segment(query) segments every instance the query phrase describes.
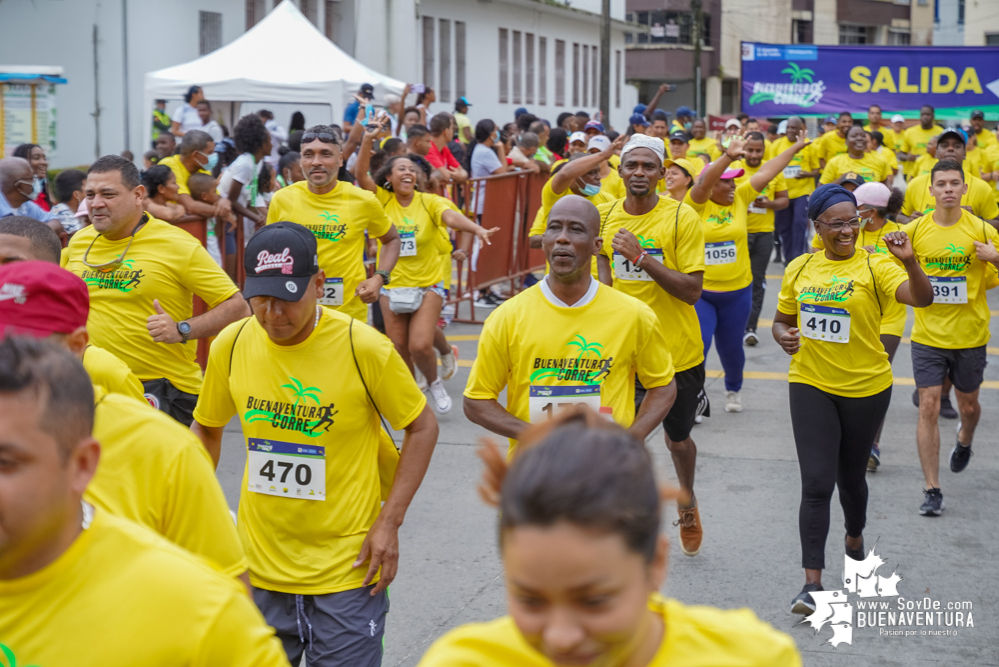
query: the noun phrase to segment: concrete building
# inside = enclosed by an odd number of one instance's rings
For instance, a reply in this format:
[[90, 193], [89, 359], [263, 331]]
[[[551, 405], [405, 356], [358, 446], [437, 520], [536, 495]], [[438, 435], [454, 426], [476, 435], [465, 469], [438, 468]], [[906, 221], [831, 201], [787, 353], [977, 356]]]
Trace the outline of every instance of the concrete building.
[[933, 44], [941, 46], [956, 46], [965, 44], [965, 22], [966, 0], [934, 0]]
[[[552, 122], [562, 110], [595, 112], [599, 102], [599, 0], [293, 0], [305, 15], [336, 44], [365, 65], [401, 80], [433, 86], [438, 97], [431, 110], [451, 110], [455, 99], [463, 94], [473, 102], [472, 120], [489, 117], [501, 123], [512, 119], [514, 109], [523, 106]], [[142, 107], [144, 73], [187, 62], [234, 40], [266, 15], [280, 0], [173, 0], [165, 5], [141, 0], [3, 0], [0, 4], [0, 20], [5, 36], [0, 42], [0, 64], [62, 66], [68, 83], [56, 87], [58, 153], [49, 161], [53, 168], [89, 164], [98, 155], [130, 149], [138, 157], [144, 152], [142, 127], [151, 121], [152, 110]], [[623, 129], [638, 95], [633, 87], [624, 84], [625, 0], [612, 0], [611, 80], [611, 125]], [[331, 106], [303, 109], [308, 122], [341, 121], [343, 100], [331, 100]], [[287, 62], [289, 68], [308, 54], [297, 53], [292, 36], [285, 44], [274, 44], [273, 57]], [[244, 113], [267, 105], [284, 124], [294, 107], [256, 99], [243, 105]], [[168, 112], [180, 102], [171, 99]]]
[[965, 0], [965, 11], [964, 44], [968, 46], [999, 46], [999, 4], [994, 0]]

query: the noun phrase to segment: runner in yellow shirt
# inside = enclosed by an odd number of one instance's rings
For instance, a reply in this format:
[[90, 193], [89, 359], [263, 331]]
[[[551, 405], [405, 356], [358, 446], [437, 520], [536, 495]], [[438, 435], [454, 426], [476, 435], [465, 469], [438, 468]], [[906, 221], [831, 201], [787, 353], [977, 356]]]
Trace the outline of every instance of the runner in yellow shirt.
[[745, 172], [741, 169], [730, 169], [732, 158], [744, 154], [744, 145], [740, 142], [731, 142], [725, 154], [708, 167], [688, 194], [691, 204], [700, 217], [704, 228], [705, 249], [704, 254], [706, 268], [701, 296], [695, 305], [705, 356], [714, 338], [725, 375], [725, 411], [737, 413], [742, 412], [741, 392], [745, 359], [743, 337], [752, 306], [752, 274], [748, 245], [748, 218], [751, 205], [758, 205], [760, 196], [769, 183], [789, 164], [794, 154], [805, 146], [805, 134], [800, 132], [796, 143], [777, 156], [763, 163], [751, 177], [738, 186], [735, 180]]
[[891, 170], [887, 162], [880, 154], [867, 151], [870, 139], [868, 133], [858, 125], [853, 125], [848, 130], [846, 139], [848, 148], [846, 153], [834, 157], [827, 161], [820, 177], [820, 184], [835, 183], [840, 184], [848, 173], [855, 173], [868, 182], [882, 182], [887, 185], [892, 177]]
[[894, 176], [898, 174], [899, 166], [897, 157], [894, 151], [885, 145], [885, 135], [880, 131], [869, 132], [869, 139], [867, 151], [878, 154], [885, 159], [891, 171], [892, 181]]
[[903, 170], [907, 178], [912, 177], [916, 159], [927, 152], [927, 146], [931, 138], [940, 134], [945, 130], [936, 124], [934, 118], [935, 114], [933, 106], [925, 105], [920, 108], [920, 124], [908, 128], [902, 133], [900, 142], [896, 147], [897, 156], [900, 162], [904, 163]]
[[682, 158], [671, 161], [667, 168], [665, 178], [666, 192], [673, 199], [681, 202], [685, 201], [687, 193], [693, 185], [696, 178], [702, 171], [698, 166], [702, 164], [700, 160], [696, 158], [692, 160]]
[[[532, 424], [544, 423], [569, 406], [583, 405], [631, 430], [636, 437], [644, 439], [662, 420], [674, 402], [676, 391], [672, 359], [656, 317], [647, 305], [598, 282], [588, 272], [592, 256], [601, 246], [598, 209], [581, 197], [570, 195], [552, 206], [542, 244], [551, 270], [538, 284], [506, 301], [488, 319], [480, 337], [478, 353], [465, 390], [464, 412], [471, 421], [493, 432], [510, 438], [510, 456], [515, 452], [520, 434]], [[635, 383], [637, 378], [649, 389], [636, 408]], [[505, 408], [498, 400], [505, 387], [508, 396]]]
[[[614, 199], [620, 199], [626, 197], [626, 190], [618, 170], [619, 158], [612, 153], [610, 157], [600, 163], [601, 192], [605, 194], [609, 200]], [[603, 135], [595, 135], [589, 139], [587, 152], [591, 154], [600, 153], [610, 147], [612, 151], [616, 149], [610, 139]]]
[[820, 166], [823, 170], [832, 158], [847, 153], [847, 133], [854, 123], [850, 112], [843, 111], [838, 116], [835, 130], [826, 132], [816, 142]]
[[968, 188], [960, 162], [947, 159], [937, 163], [932, 172], [930, 191], [935, 201], [933, 213], [916, 219], [904, 227], [933, 286], [934, 302], [929, 308], [917, 311], [912, 332], [912, 357], [913, 375], [919, 394], [918, 450], [925, 480], [925, 501], [919, 510], [922, 515], [939, 516], [944, 508], [939, 477], [940, 438], [937, 420], [944, 378], [949, 377], [953, 383], [961, 419], [956, 443], [950, 455], [950, 471], [958, 473], [966, 469], [972, 453], [972, 443], [981, 408], [978, 396], [987, 363], [986, 346], [990, 338], [990, 312], [986, 297], [986, 285], [993, 280], [999, 267], [999, 254], [996, 250], [999, 234], [994, 227], [965, 210], [959, 203]]
[[[302, 136], [301, 154], [306, 180], [281, 189], [272, 196], [267, 215], [267, 224], [288, 221], [304, 225], [316, 236], [319, 250], [319, 264], [329, 283], [321, 303], [325, 307], [340, 311], [363, 322], [367, 322], [367, 305], [379, 300], [381, 288], [388, 283], [401, 249], [400, 236], [374, 195], [347, 182], [338, 181], [337, 176], [343, 163], [342, 149], [335, 130], [331, 126], [317, 125], [308, 129]], [[366, 236], [378, 239], [382, 246], [375, 275], [367, 279], [363, 259]]]
[[821, 578], [825, 563], [825, 544], [829, 531], [830, 502], [834, 487], [838, 487], [846, 525], [845, 551], [848, 558], [865, 560], [863, 533], [866, 523], [868, 489], [865, 476], [873, 442], [890, 403], [893, 379], [888, 356], [879, 338], [885, 305], [889, 298], [921, 309], [933, 302], [933, 290], [916, 257], [910, 238], [902, 231], [889, 232], [884, 241], [889, 252], [903, 264], [904, 270], [884, 255], [855, 248], [861, 223], [854, 194], [839, 185], [827, 184], [816, 189], [809, 203], [809, 216], [823, 240], [824, 250], [797, 258], [787, 266], [772, 329], [773, 337], [792, 358], [789, 373], [790, 411], [802, 483], [799, 528], [806, 584], [792, 602], [792, 613], [805, 615], [813, 613], [823, 590]]
[[[700, 551], [703, 530], [693, 489], [696, 464], [696, 445], [690, 436], [693, 426], [702, 414], [710, 416], [704, 385], [704, 351], [694, 305], [700, 297], [704, 270], [704, 231], [697, 216], [689, 206], [669, 197], [660, 197], [654, 189], [671, 163], [666, 157], [661, 140], [643, 135], [633, 135], [622, 150], [621, 174], [628, 191], [627, 198], [600, 206], [602, 247], [598, 259], [601, 281], [651, 307], [665, 336], [676, 371], [677, 398], [663, 421], [664, 436], [681, 487], [690, 498], [678, 506], [681, 547], [686, 556], [694, 556]], [[639, 382], [636, 386], [636, 402], [644, 396], [645, 389]]]
[[882, 110], [880, 106], [874, 104], [869, 106], [867, 113], [868, 123], [863, 129], [872, 133], [876, 131], [882, 133], [883, 139], [883, 145], [890, 150], [894, 150], [897, 148], [898, 138], [895, 132], [890, 125], [884, 124], [882, 116]]
[[976, 137], [978, 148], [983, 149], [992, 146], [999, 148], [999, 139], [994, 132], [985, 129], [984, 126], [985, 121], [984, 114], [981, 110], [975, 110], [971, 112], [970, 123], [971, 133]]
[[[962, 165], [966, 192], [961, 198], [961, 205], [972, 213], [988, 221], [994, 225], [999, 217], [999, 207], [992, 195], [991, 189], [987, 183], [968, 171], [964, 134], [953, 127], [940, 134], [936, 151], [940, 161], [955, 161]], [[932, 181], [930, 175], [914, 177], [908, 185], [899, 221], [904, 223], [933, 212], [935, 206], [931, 190]]]
[[[806, 136], [806, 146], [796, 153], [782, 174], [785, 180], [790, 201], [786, 209], [775, 211], [774, 218], [775, 230], [779, 236], [781, 252], [785, 266], [793, 259], [807, 251], [807, 236], [809, 224], [807, 213], [808, 197], [815, 188], [815, 177], [821, 174], [818, 156], [819, 140], [809, 141]], [[800, 135], [807, 135], [805, 125], [801, 117], [793, 116], [787, 119], [786, 134], [773, 143], [773, 151], [778, 155], [793, 145]]]
[[[309, 664], [367, 665], [380, 663], [388, 600], [385, 590], [395, 576], [398, 564], [398, 528], [429, 464], [438, 433], [436, 420], [402, 359], [385, 336], [342, 313], [319, 306], [326, 278], [316, 262], [317, 242], [312, 232], [297, 223], [279, 222], [267, 226], [251, 238], [245, 254], [246, 291], [255, 315], [225, 329], [212, 344], [203, 392], [195, 412], [193, 430], [217, 459], [224, 427], [238, 413], [248, 452], [239, 505], [238, 530], [248, 555], [254, 600], [282, 639], [290, 661], [298, 665], [303, 655]], [[396, 475], [383, 504], [379, 476], [379, 442], [389, 434], [382, 432], [381, 418], [406, 433]]]
[[161, 667], [165, 664], [288, 667], [280, 645], [239, 582], [144, 527], [117, 517], [85, 501], [85, 493], [102, 457], [101, 446], [91, 433], [94, 416], [94, 387], [78, 360], [69, 352], [52, 345], [12, 336], [0, 343], [0, 377], [6, 379], [0, 397], [0, 431], [4, 437], [5, 474], [0, 477], [4, 534], [0, 571], [0, 635], [7, 665], [121, 664], [123, 660], [137, 667]]
[[661, 494], [654, 473], [655, 463], [642, 441], [590, 412], [573, 412], [554, 422], [554, 427], [533, 427], [509, 469], [494, 444], [481, 453], [487, 465], [479, 493], [497, 507], [509, 615], [492, 621], [465, 625], [448, 632], [429, 648], [418, 667], [552, 667], [569, 664], [710, 667], [798, 667], [802, 664], [793, 639], [761, 621], [749, 609], [725, 610], [704, 606], [688, 606], [659, 595], [666, 579], [669, 544], [660, 531], [662, 519]]
[[[197, 340], [214, 336], [226, 325], [249, 314], [249, 308], [231, 279], [192, 235], [168, 223], [150, 217], [142, 208], [143, 191], [135, 165], [123, 157], [108, 155], [97, 160], [89, 169], [86, 185], [87, 203], [93, 224], [74, 234], [63, 256], [62, 265], [86, 281], [90, 294], [90, 314], [87, 328], [92, 341], [124, 361], [142, 383], [149, 402], [187, 426], [199, 394], [203, 375], [196, 361]], [[201, 296], [210, 310], [193, 317], [193, 296]]]
[[693, 121], [691, 128], [691, 137], [688, 143], [687, 159], [692, 160], [701, 160], [702, 155], [707, 157], [706, 162], [710, 162], [720, 157], [721, 151], [718, 146], [717, 140], [707, 136], [707, 125], [705, 120], [699, 119]]
[[939, 134], [930, 138], [927, 144], [926, 151], [923, 155], [918, 156], [911, 168], [911, 172], [909, 175], [913, 178], [929, 174], [938, 160], [936, 154]]

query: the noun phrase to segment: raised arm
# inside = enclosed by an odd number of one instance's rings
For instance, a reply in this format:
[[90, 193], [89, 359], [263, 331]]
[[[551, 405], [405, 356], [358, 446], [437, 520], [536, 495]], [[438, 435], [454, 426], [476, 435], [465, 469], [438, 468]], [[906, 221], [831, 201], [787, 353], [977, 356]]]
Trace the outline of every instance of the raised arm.
[[743, 156], [744, 141], [739, 137], [733, 137], [729, 144], [720, 157], [709, 164], [702, 172], [699, 179], [697, 179], [688, 194], [693, 202], [697, 204], [703, 204], [709, 200], [714, 186], [731, 164]]
[[671, 86], [669, 84], [663, 83], [658, 88], [655, 94], [648, 104], [644, 113], [642, 114], [649, 119], [657, 107], [657, 104], [662, 95], [666, 92], [670, 90]]
[[377, 186], [372, 176], [368, 173], [369, 169], [371, 151], [374, 140], [382, 130], [382, 126], [371, 121], [363, 134], [360, 145], [360, 151], [355, 165], [354, 174], [356, 180], [359, 186], [376, 194], [377, 190]]
[[790, 163], [796, 153], [806, 146], [805, 139], [806, 141], [805, 133], [801, 132], [798, 136], [797, 141], [790, 147], [775, 157], [763, 163], [757, 172], [750, 179], [750, 183], [755, 191], [760, 192], [765, 189], [768, 183], [774, 178]]
[[624, 145], [625, 138], [623, 134], [611, 145], [599, 153], [590, 154], [585, 157], [570, 161], [563, 165], [559, 171], [552, 178], [552, 191], [557, 195], [563, 193], [575, 179], [579, 178], [600, 165], [600, 163], [614, 155], [616, 149]]

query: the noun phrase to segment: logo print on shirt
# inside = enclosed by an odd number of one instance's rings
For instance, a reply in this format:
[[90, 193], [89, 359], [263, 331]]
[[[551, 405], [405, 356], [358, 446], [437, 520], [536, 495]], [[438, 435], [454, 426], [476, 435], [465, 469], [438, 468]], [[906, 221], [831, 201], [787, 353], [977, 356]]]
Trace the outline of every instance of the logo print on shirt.
[[574, 348], [577, 353], [576, 357], [552, 358], [535, 358], [530, 378], [531, 385], [541, 379], [553, 378], [559, 382], [580, 382], [590, 385], [601, 385], [609, 376], [613, 363], [613, 356], [606, 359], [602, 357], [604, 346], [596, 342], [589, 343], [583, 336], [577, 334], [566, 345]]
[[142, 269], [134, 270], [134, 259], [126, 259], [119, 268], [112, 272], [107, 272], [91, 270], [82, 271], [81, 277], [88, 286], [103, 289], [116, 290], [124, 293], [128, 293], [138, 288], [144, 275]]
[[646, 248], [656, 248], [655, 239], [645, 237], [641, 235], [637, 235], [637, 239], [638, 239], [641, 247]]
[[18, 304], [24, 304], [28, 295], [23, 285], [11, 283], [6, 283], [0, 287], [0, 301], [3, 301], [13, 299]]
[[809, 300], [816, 302], [830, 301], [841, 302], [848, 300], [854, 293], [854, 280], [840, 279], [834, 275], [831, 280], [831, 287], [823, 287], [811, 286], [803, 288], [797, 297], [798, 302]]
[[971, 265], [972, 257], [964, 254], [964, 247], [959, 247], [952, 243], [946, 245], [944, 249], [952, 254], [948, 257], [926, 257], [924, 265], [928, 268], [934, 268], [942, 270], [960, 271], [964, 271]]
[[254, 271], [258, 274], [262, 272], [277, 269], [281, 269], [281, 273], [290, 275], [293, 271], [294, 259], [290, 254], [290, 248], [286, 247], [281, 253], [273, 254], [265, 250], [260, 251], [257, 257], [258, 264]]
[[[289, 383], [280, 386], [291, 390], [294, 401], [290, 403], [286, 401], [261, 399], [250, 396], [247, 402], [247, 408], [243, 418], [246, 423], [269, 421], [274, 428], [298, 432], [310, 437], [317, 437], [327, 432], [334, 423], [334, 417], [339, 411], [332, 402], [324, 406], [320, 399], [323, 392], [318, 387], [306, 386], [296, 378], [289, 376]], [[308, 405], [309, 400], [316, 405]]]
[[722, 209], [715, 214], [708, 217], [707, 221], [722, 225], [731, 223], [733, 219], [732, 213], [727, 209]]
[[340, 224], [338, 215], [324, 210], [323, 212], [318, 214], [319, 217], [332, 224], [308, 224], [306, 225], [313, 233], [317, 238], [334, 242], [339, 242], [345, 238], [347, 229], [345, 224]]

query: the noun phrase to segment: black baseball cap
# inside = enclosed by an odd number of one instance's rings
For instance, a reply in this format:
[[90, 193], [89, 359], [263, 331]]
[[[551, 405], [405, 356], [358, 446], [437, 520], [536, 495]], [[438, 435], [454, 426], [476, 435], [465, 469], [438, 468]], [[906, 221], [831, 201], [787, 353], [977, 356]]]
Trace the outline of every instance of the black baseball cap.
[[967, 138], [961, 129], [954, 127], [948, 127], [937, 137], [938, 143], [948, 137], [953, 137], [959, 139], [965, 146], [967, 142]]
[[684, 142], [689, 142], [689, 137], [685, 131], [676, 130], [669, 135], [670, 141], [674, 140], [678, 140]]
[[848, 183], [852, 184], [858, 187], [866, 182], [864, 178], [854, 172], [850, 172], [845, 175], [843, 180], [841, 181], [841, 185], [844, 185]]
[[268, 296], [291, 302], [297, 302], [302, 298], [313, 276], [319, 271], [316, 238], [305, 226], [291, 222], [278, 222], [264, 227], [251, 238], [245, 249], [244, 262], [246, 277], [243, 295], [246, 299], [256, 296]]
[[374, 91], [372, 84], [365, 83], [360, 86], [360, 95], [368, 99], [372, 99]]
[[983, 119], [984, 121], [984, 112], [981, 110], [974, 110], [971, 114], [970, 118], [973, 119]]

